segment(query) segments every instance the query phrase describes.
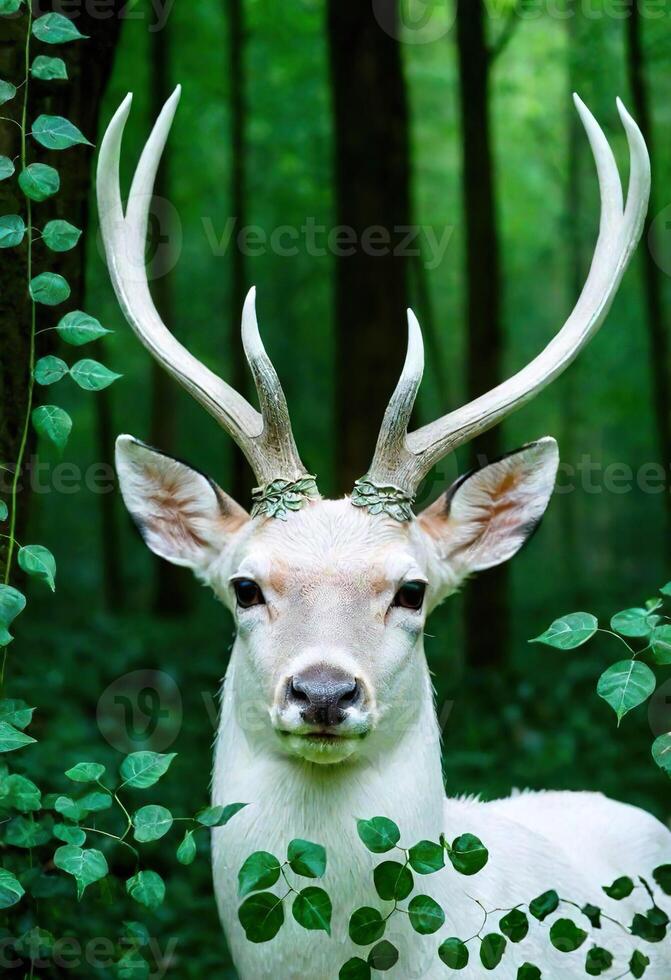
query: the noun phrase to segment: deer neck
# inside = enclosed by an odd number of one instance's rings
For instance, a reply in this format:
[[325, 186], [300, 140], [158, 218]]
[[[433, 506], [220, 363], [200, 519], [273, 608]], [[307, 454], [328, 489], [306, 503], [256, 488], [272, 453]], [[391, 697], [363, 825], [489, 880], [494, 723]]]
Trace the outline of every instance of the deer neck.
[[363, 745], [359, 757], [338, 765], [316, 765], [288, 756], [276, 742], [276, 735], [269, 731], [264, 709], [254, 710], [255, 694], [247, 688], [239, 667], [239, 655], [234, 647], [223, 690], [214, 768], [213, 797], [217, 803], [242, 802], [254, 804], [255, 819], [260, 837], [280, 823], [288, 838], [300, 836], [319, 841], [348, 839], [355, 830], [355, 818], [383, 815], [394, 819], [402, 829], [403, 840], [436, 839], [443, 829], [444, 795], [441, 766], [440, 739], [429, 673], [422, 652], [418, 686], [413, 692], [413, 704], [397, 709], [399, 720], [395, 731], [386, 736], [376, 732]]

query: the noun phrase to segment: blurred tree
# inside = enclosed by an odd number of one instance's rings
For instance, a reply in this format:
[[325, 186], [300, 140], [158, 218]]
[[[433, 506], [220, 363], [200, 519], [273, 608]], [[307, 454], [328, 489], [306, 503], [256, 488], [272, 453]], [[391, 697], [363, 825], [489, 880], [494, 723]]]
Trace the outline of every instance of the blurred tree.
[[[150, 216], [150, 231], [152, 235], [151, 276], [152, 294], [158, 311], [166, 324], [171, 325], [174, 321], [173, 299], [169, 273], [175, 265], [173, 239], [169, 225], [170, 213], [165, 203], [170, 201], [171, 162], [171, 141], [167, 142], [157, 174]], [[177, 419], [174, 381], [152, 357], [151, 362], [151, 402], [150, 443], [175, 456], [177, 449]], [[183, 616], [189, 608], [192, 591], [191, 577], [184, 570], [158, 558], [154, 558], [154, 613], [171, 617]], [[172, 90], [170, 18], [161, 29], [150, 32], [152, 67], [151, 79], [150, 122], [152, 126]]]
[[[231, 171], [230, 180], [230, 217], [237, 219], [236, 229], [244, 228], [247, 224], [246, 215], [246, 68], [245, 53], [246, 37], [244, 0], [224, 0], [228, 29], [228, 61], [229, 75]], [[242, 394], [249, 385], [244, 353], [240, 340], [240, 318], [248, 286], [246, 275], [245, 257], [234, 235], [233, 242], [231, 277], [231, 301], [228, 316], [228, 343], [226, 357], [232, 363], [231, 385]], [[249, 499], [252, 484], [247, 463], [242, 453], [237, 446], [231, 445], [233, 463], [230, 481], [231, 494], [235, 499], [243, 502]]]
[[[669, 343], [663, 304], [663, 286], [662, 273], [655, 259], [652, 244], [654, 233], [651, 225], [657, 213], [655, 205], [655, 186], [653, 181], [653, 186], [641, 253], [643, 266], [643, 276], [651, 376], [653, 406], [660, 456], [665, 467], [671, 460], [671, 396], [669, 370]], [[656, 173], [656, 154], [649, 95], [647, 90], [645, 57], [642, 39], [643, 14], [639, 3], [633, 3], [625, 20], [627, 64], [633, 103], [633, 112], [647, 143], [652, 163], [653, 178]], [[667, 492], [664, 496], [666, 510], [665, 552], [667, 558], [671, 547], [671, 495]]]
[[[122, 0], [111, 0], [102, 17], [96, 7], [85, 5], [78, 11], [77, 26], [90, 40], [69, 45], [66, 54], [53, 47], [48, 54], [65, 54], [70, 81], [53, 83], [30, 78], [28, 118], [34, 118], [40, 113], [58, 114], [74, 120], [87, 137], [95, 138], [101, 101], [110, 72], [126, 3]], [[29, 361], [28, 298], [26, 283], [26, 252], [24, 247], [7, 250], [3, 255], [3, 287], [0, 293], [0, 349], [3, 353], [0, 369], [0, 403], [3, 409], [0, 419], [0, 461], [9, 464], [16, 459], [26, 412], [26, 367]], [[61, 190], [55, 197], [38, 205], [38, 220], [41, 225], [54, 218], [67, 219], [84, 231], [79, 247], [69, 252], [52, 254], [37, 241], [34, 250], [35, 265], [64, 275], [71, 286], [71, 308], [84, 307], [86, 238], [89, 228], [88, 194], [90, 186], [91, 152], [87, 149], [68, 150], [66, 165], [60, 166]], [[0, 46], [0, 78], [15, 81], [23, 77], [25, 50], [25, 17], [21, 15], [14, 18], [2, 18], [3, 42]], [[0, 182], [0, 213], [21, 213], [25, 203], [15, 180]], [[17, 127], [3, 121], [0, 125], [0, 152], [14, 158], [19, 152]], [[26, 523], [29, 495], [22, 494], [16, 535], [20, 538]], [[40, 329], [53, 325], [60, 315], [42, 308], [40, 312]], [[45, 159], [50, 154], [32, 141], [28, 152], [32, 161]], [[61, 10], [61, 3], [46, 1], [40, 4], [39, 15]], [[22, 101], [20, 96], [2, 109], [4, 114], [19, 113]], [[29, 447], [34, 446], [34, 436], [29, 432]]]
[[[467, 399], [471, 400], [495, 387], [502, 380], [501, 274], [490, 111], [490, 80], [494, 54], [502, 51], [503, 34], [496, 49], [488, 46], [486, 30], [486, 12], [482, 0], [456, 0], [456, 37], [458, 57], [462, 138], [462, 179], [466, 246], [465, 253], [467, 345]], [[507, 565], [479, 574], [470, 585], [466, 595], [466, 651], [469, 662], [477, 666], [504, 662], [507, 653], [508, 627]], [[501, 455], [501, 427], [496, 426], [470, 446], [472, 466], [478, 466]]]
[[393, 253], [398, 240], [398, 228], [409, 224], [409, 160], [407, 103], [398, 36], [397, 0], [379, 0], [374, 5], [356, 0], [328, 0], [328, 29], [334, 116], [336, 224], [353, 230], [353, 241], [341, 242], [335, 260], [336, 374], [336, 427], [337, 479], [342, 490], [350, 491], [355, 480], [363, 475], [370, 460], [382, 417], [399, 375], [406, 344], [407, 260]]

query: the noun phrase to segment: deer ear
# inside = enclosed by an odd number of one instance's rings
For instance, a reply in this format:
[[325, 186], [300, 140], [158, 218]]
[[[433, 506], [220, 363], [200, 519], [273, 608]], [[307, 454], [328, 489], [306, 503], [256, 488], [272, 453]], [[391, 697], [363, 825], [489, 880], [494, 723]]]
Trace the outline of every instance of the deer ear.
[[121, 435], [116, 441], [116, 467], [123, 499], [146, 544], [157, 555], [176, 565], [202, 570], [222, 551], [229, 536], [249, 520], [248, 514], [212, 481], [201, 473], [127, 435]]
[[462, 574], [468, 574], [501, 564], [513, 556], [531, 536], [542, 518], [554, 488], [559, 459], [556, 440], [546, 437], [459, 479], [435, 502], [418, 517], [419, 525], [434, 539], [441, 558], [455, 563]]

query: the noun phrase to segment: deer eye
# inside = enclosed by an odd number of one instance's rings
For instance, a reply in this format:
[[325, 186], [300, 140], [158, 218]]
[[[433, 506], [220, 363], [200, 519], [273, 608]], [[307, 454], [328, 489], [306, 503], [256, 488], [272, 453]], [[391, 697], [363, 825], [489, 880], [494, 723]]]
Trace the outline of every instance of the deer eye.
[[411, 581], [404, 584], [397, 592], [393, 601], [392, 606], [418, 611], [422, 608], [426, 587], [426, 583], [419, 581]]
[[248, 608], [257, 605], [262, 605], [266, 603], [262, 592], [259, 586], [254, 581], [247, 579], [238, 579], [233, 581], [233, 585], [238, 605], [242, 608]]

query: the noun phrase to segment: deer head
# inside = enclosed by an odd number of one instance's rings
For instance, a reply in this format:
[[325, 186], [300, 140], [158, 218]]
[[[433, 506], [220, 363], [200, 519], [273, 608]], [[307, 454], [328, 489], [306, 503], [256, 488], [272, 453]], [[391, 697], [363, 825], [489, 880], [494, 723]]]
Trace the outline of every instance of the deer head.
[[169, 333], [153, 305], [146, 277], [144, 255], [147, 218], [155, 175], [179, 99], [179, 88], [164, 106], [140, 159], [124, 214], [119, 189], [119, 150], [131, 97], [125, 99], [110, 124], [101, 146], [97, 179], [99, 211], [110, 275], [124, 315], [146, 348], [217, 420], [243, 450], [258, 480], [251, 515], [204, 475], [125, 434], [117, 440], [117, 466], [124, 502], [151, 550], [168, 561], [191, 568], [231, 610], [237, 624], [235, 696], [261, 705], [257, 736], [269, 751], [286, 751], [313, 762], [334, 763], [355, 755], [366, 740], [382, 745], [398, 737], [397, 708], [430, 696], [421, 640], [427, 615], [471, 574], [506, 561], [521, 548], [541, 519], [553, 490], [558, 462], [556, 441], [546, 437], [461, 478], [417, 517], [411, 509], [419, 484], [439, 459], [500, 421], [544, 388], [569, 365], [603, 322], [642, 231], [650, 187], [649, 160], [641, 133], [619, 100], [618, 109], [630, 147], [630, 176], [626, 204], [612, 150], [591, 113], [576, 96], [576, 104], [595, 158], [601, 197], [600, 231], [589, 275], [573, 312], [547, 347], [516, 375], [474, 401], [411, 433], [408, 427], [424, 364], [421, 330], [410, 311], [407, 358], [385, 415], [370, 469], [346, 499], [326, 502], [298, 456], [281, 385], [259, 337], [252, 290], [242, 313], [242, 340], [258, 394], [260, 412], [195, 358]]

